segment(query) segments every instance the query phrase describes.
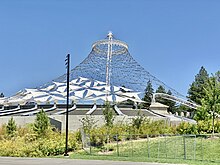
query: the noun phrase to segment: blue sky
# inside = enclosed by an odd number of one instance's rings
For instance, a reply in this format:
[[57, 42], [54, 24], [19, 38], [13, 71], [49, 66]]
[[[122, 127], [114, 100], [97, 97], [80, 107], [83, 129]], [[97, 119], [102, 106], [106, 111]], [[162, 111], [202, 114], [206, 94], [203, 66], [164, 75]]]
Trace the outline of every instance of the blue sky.
[[9, 96], [26, 87], [33, 88], [48, 82], [65, 73], [65, 57], [67, 53], [71, 53], [71, 66], [72, 68], [79, 64], [90, 52], [92, 43], [98, 40], [105, 38], [108, 31], [112, 31], [115, 37], [128, 43], [130, 52], [135, 59], [148, 71], [153, 75], [182, 94], [186, 95], [189, 85], [193, 81], [201, 66], [205, 67], [209, 73], [214, 73], [219, 70], [220, 54], [220, 1], [216, 0], [184, 0], [180, 1], [174, 0], [80, 0], [18, 0], [0, 0], [0, 62], [1, 66], [0, 73], [0, 91]]

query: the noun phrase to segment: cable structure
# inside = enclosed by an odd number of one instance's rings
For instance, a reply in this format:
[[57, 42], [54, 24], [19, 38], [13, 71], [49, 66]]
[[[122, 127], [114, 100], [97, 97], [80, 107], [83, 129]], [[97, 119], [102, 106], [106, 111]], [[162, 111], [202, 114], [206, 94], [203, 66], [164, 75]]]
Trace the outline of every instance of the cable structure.
[[[154, 89], [158, 88], [159, 86], [163, 86], [167, 91], [170, 90], [174, 96], [182, 98], [186, 98], [186, 97], [167, 85], [157, 78], [151, 74], [136, 62], [136, 61], [128, 51], [128, 46], [125, 42], [118, 40], [114, 38], [112, 32], [106, 39], [100, 40], [96, 42], [92, 45], [92, 49], [88, 56], [77, 66], [71, 70], [70, 75], [70, 79], [74, 79], [80, 77], [85, 77], [94, 80], [105, 82], [110, 85], [123, 86], [142, 93], [143, 96], [148, 81], [151, 82]], [[57, 81], [63, 82], [67, 79], [65, 74], [54, 80]]]

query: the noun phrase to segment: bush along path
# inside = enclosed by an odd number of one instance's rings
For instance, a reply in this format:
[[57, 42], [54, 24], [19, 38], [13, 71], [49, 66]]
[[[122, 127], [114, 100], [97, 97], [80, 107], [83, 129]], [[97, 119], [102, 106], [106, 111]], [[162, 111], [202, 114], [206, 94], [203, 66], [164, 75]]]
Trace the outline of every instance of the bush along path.
[[[109, 113], [105, 113], [110, 117], [106, 118], [106, 124], [98, 127], [93, 117], [89, 116], [82, 120], [83, 130], [84, 133], [81, 136], [81, 131], [69, 132], [69, 142], [68, 147], [70, 152], [78, 151], [82, 149], [82, 146], [85, 146], [85, 142], [99, 152], [106, 150], [111, 151], [116, 155], [122, 156], [125, 155], [129, 155], [127, 148], [122, 146], [131, 146], [133, 145], [137, 147], [134, 151], [131, 150], [134, 155], [138, 153], [137, 151], [141, 151], [143, 146], [145, 150], [147, 142], [150, 142], [151, 147], [146, 149], [152, 151], [148, 156], [156, 155], [157, 157], [161, 157], [164, 149], [162, 146], [166, 146], [168, 149], [172, 140], [181, 144], [183, 143], [183, 139], [179, 141], [171, 137], [167, 137], [166, 141], [162, 141], [158, 144], [153, 142], [160, 142], [158, 139], [159, 135], [202, 134], [211, 133], [210, 122], [212, 121], [199, 121], [197, 125], [193, 125], [188, 123], [183, 123], [178, 126], [171, 126], [162, 121], [152, 121], [142, 116], [135, 118], [129, 123], [124, 123], [122, 122], [113, 124], [114, 118]], [[61, 155], [65, 152], [65, 134], [58, 131], [51, 126], [46, 113], [42, 110], [37, 114], [35, 122], [24, 127], [18, 127], [12, 117], [7, 124], [0, 127], [0, 156], [38, 157], [42, 157]], [[210, 146], [215, 147], [210, 144], [201, 146], [199, 141], [196, 141], [196, 152], [199, 146], [203, 148], [199, 148], [203, 154], [201, 154], [200, 159], [205, 159], [207, 153], [206, 149]], [[216, 120], [215, 123], [215, 131], [216, 133], [220, 132], [220, 122]], [[209, 140], [208, 136], [200, 137], [204, 144]], [[214, 144], [216, 146], [220, 144], [218, 137]], [[186, 144], [185, 148], [187, 152], [190, 146], [195, 146]], [[182, 157], [183, 152], [179, 154], [182, 156], [176, 155], [176, 158]], [[118, 142], [119, 153], [115, 147]], [[219, 147], [212, 151], [218, 152]], [[143, 145], [139, 140], [144, 140]], [[164, 155], [169, 155], [170, 151]], [[160, 152], [158, 156], [158, 148]], [[84, 134], [86, 137], [82, 138]], [[172, 146], [176, 146], [173, 143]], [[199, 157], [197, 154], [195, 157]], [[150, 139], [150, 141], [145, 140]]]

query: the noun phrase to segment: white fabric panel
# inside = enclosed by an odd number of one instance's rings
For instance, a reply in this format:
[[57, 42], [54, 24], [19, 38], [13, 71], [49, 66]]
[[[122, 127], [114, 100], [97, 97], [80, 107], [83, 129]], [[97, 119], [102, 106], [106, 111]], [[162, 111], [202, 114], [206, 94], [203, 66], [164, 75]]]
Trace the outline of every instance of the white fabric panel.
[[[113, 102], [113, 101], [117, 102], [121, 102], [125, 101], [129, 99], [136, 102], [143, 102], [139, 97], [138, 95], [139, 93], [127, 88], [114, 86], [106, 86], [106, 82], [94, 81], [95, 80], [90, 81], [90, 80], [86, 78], [80, 77], [80, 78], [72, 80], [70, 83], [70, 100], [84, 100], [82, 99], [93, 101], [101, 100], [106, 101], [106, 94], [109, 93], [108, 100], [108, 101]], [[49, 86], [38, 89], [29, 89], [27, 88], [22, 91], [20, 91], [14, 96], [9, 98], [9, 99], [12, 103], [19, 102], [26, 102], [31, 100], [32, 101], [38, 102], [59, 101], [65, 101], [66, 99], [66, 92], [67, 84], [62, 82], [53, 82], [53, 84], [49, 85]], [[0, 105], [1, 103], [5, 103], [5, 99], [0, 99]], [[125, 92], [122, 92], [121, 90], [122, 88]]]

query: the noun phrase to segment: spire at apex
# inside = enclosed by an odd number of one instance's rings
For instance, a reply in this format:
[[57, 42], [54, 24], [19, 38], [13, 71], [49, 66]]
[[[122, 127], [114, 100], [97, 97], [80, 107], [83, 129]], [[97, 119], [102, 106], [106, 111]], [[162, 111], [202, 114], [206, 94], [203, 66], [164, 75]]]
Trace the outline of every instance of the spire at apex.
[[107, 37], [108, 35], [109, 40], [111, 38], [113, 38], [113, 33], [110, 31], [109, 31]]

